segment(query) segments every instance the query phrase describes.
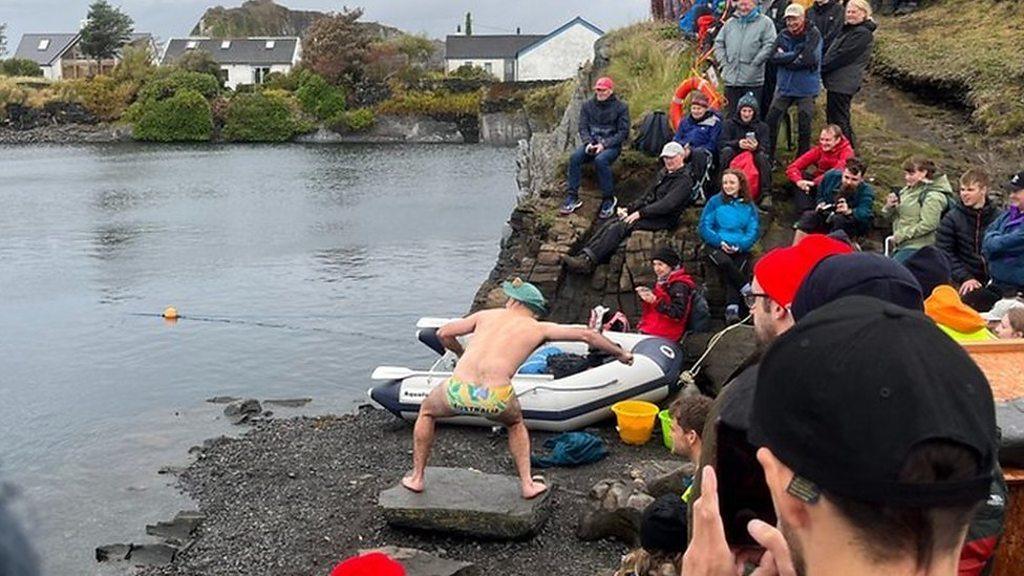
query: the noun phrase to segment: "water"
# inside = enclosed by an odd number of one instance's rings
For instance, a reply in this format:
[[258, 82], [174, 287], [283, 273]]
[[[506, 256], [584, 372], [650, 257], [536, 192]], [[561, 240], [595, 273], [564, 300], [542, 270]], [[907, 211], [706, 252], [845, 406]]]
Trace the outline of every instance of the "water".
[[[462, 315], [495, 261], [502, 226], [515, 200], [512, 151], [472, 146], [347, 146], [159, 147], [120, 145], [80, 147], [0, 147], [0, 473], [20, 490], [13, 502], [43, 557], [46, 574], [101, 573], [91, 556], [97, 544], [146, 540], [142, 527], [190, 506], [172, 487], [173, 477], [156, 475], [161, 466], [187, 464], [187, 448], [217, 434], [237, 433], [205, 398], [222, 395], [268, 398], [314, 397], [302, 413], [345, 412], [364, 402], [371, 369], [380, 363], [423, 366], [433, 354], [412, 337], [418, 316]], [[157, 315], [173, 304], [185, 318], [168, 325]], [[274, 407], [278, 416], [299, 413]]]

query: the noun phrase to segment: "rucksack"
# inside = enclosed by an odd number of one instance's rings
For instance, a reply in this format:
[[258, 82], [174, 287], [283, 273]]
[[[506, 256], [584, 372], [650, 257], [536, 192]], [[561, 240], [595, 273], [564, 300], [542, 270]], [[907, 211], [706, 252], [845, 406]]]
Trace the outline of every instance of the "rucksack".
[[706, 287], [702, 284], [698, 284], [691, 290], [689, 315], [687, 323], [687, 332], [700, 333], [709, 332], [711, 317], [709, 306], [706, 297]]
[[655, 157], [660, 154], [664, 145], [672, 140], [674, 134], [671, 130], [665, 112], [655, 111], [646, 115], [643, 119], [633, 144], [634, 149], [644, 152], [648, 156]]
[[[939, 193], [946, 198], [946, 203], [940, 214], [940, 220], [946, 215], [956, 202], [957, 198], [956, 193], [940, 188]], [[924, 194], [919, 195], [919, 208], [922, 208], [930, 195], [932, 195], [932, 191]]]

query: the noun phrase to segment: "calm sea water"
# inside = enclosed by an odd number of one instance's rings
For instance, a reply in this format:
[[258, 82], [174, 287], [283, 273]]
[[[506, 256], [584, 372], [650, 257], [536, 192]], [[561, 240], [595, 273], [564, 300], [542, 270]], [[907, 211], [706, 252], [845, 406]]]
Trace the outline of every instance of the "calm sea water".
[[[412, 337], [419, 315], [461, 315], [495, 261], [502, 226], [515, 200], [513, 152], [474, 146], [350, 146], [156, 147], [120, 145], [79, 147], [0, 147], [0, 478], [18, 489], [12, 502], [43, 558], [46, 574], [102, 573], [91, 557], [97, 544], [146, 540], [143, 527], [191, 505], [170, 486], [174, 478], [156, 474], [161, 466], [187, 464], [187, 448], [211, 436], [237, 432], [205, 398], [222, 395], [268, 398], [311, 397], [315, 401], [302, 410], [273, 409], [279, 415], [349, 411], [365, 400], [369, 372], [378, 364], [424, 365], [432, 354]], [[185, 317], [172, 326], [157, 316], [171, 304]]]

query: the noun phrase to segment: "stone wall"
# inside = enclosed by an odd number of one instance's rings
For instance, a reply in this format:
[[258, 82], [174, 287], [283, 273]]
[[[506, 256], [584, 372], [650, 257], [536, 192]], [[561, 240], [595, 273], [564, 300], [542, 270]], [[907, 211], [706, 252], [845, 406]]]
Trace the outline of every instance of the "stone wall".
[[504, 112], [480, 113], [480, 143], [496, 146], [511, 147], [517, 146], [520, 140], [529, 140], [531, 132], [530, 122], [525, 110], [519, 110]]

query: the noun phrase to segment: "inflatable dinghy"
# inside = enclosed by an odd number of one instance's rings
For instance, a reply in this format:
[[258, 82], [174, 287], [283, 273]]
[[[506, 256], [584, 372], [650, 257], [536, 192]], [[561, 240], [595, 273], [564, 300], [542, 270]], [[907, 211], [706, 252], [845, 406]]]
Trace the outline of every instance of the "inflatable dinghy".
[[[684, 353], [678, 343], [659, 337], [633, 333], [605, 332], [606, 337], [634, 354], [633, 365], [625, 365], [613, 359], [590, 369], [558, 379], [549, 374], [516, 374], [512, 382], [522, 409], [525, 422], [529, 429], [559, 432], [583, 428], [611, 416], [611, 406], [619, 401], [633, 399], [658, 402], [678, 391]], [[374, 371], [372, 378], [384, 382], [373, 387], [368, 393], [374, 402], [397, 416], [409, 420], [416, 419], [420, 404], [433, 388], [443, 383], [451, 376], [457, 357], [445, 350], [436, 336], [436, 331], [447, 319], [425, 318], [418, 322], [417, 338], [443, 356], [429, 370], [419, 371], [406, 368], [383, 366]], [[584, 355], [588, 352], [586, 342], [548, 342], [544, 346], [555, 346], [563, 352]], [[495, 427], [495, 422], [479, 416], [465, 415], [444, 420], [452, 423]]]

